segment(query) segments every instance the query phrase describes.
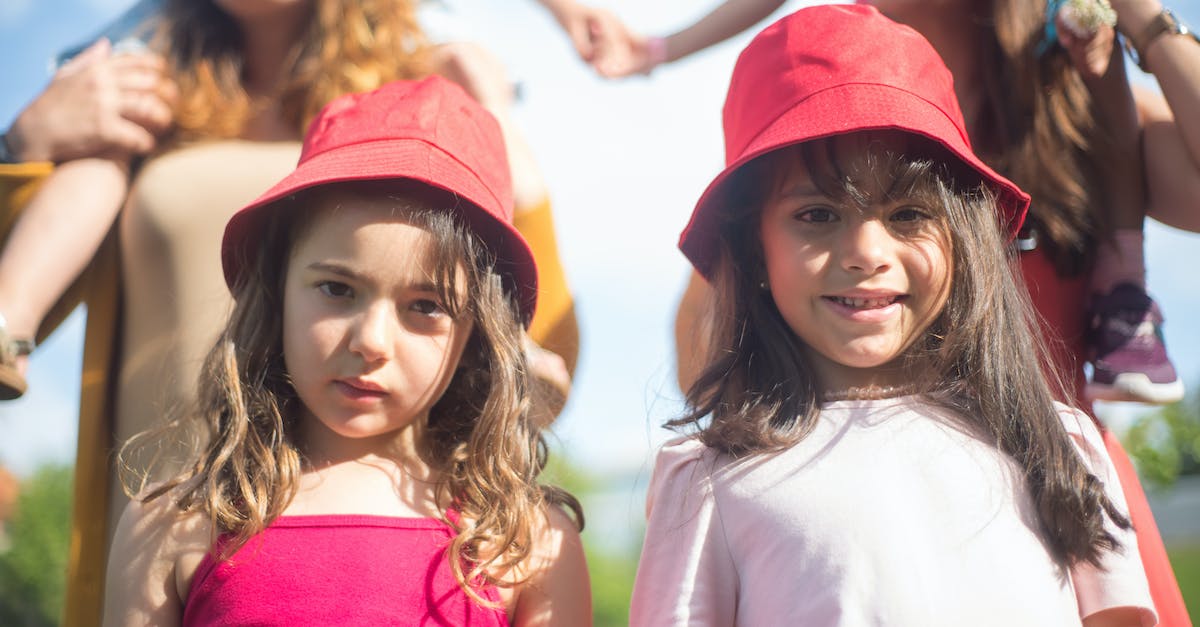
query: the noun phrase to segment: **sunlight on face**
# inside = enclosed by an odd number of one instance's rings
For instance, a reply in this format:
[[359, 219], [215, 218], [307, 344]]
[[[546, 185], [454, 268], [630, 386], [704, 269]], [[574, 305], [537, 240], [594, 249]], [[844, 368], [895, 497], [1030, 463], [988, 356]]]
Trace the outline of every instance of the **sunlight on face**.
[[473, 326], [471, 321], [452, 319], [430, 278], [435, 276], [431, 252], [434, 242], [430, 233], [405, 221], [402, 209], [395, 215], [395, 200], [376, 195], [366, 196], [336, 189], [319, 197], [313, 221], [294, 244], [287, 268], [284, 296], [283, 344], [286, 367], [303, 406], [301, 437], [307, 447], [336, 448], [340, 439], [386, 438], [424, 418], [445, 390], [456, 369]]
[[[819, 191], [805, 165], [797, 159], [788, 169], [779, 190], [769, 197], [761, 214], [760, 233], [769, 288], [779, 312], [793, 332], [806, 344], [807, 353], [826, 392], [854, 386], [903, 384], [907, 376], [898, 370], [896, 359], [921, 336], [945, 305], [949, 292], [951, 267], [947, 239], [939, 222], [940, 208], [923, 206], [909, 198], [876, 198], [868, 207], [860, 207], [845, 199], [834, 199]], [[868, 149], [904, 151], [904, 138], [898, 135], [873, 133], [843, 138], [837, 143], [836, 161], [853, 180], [866, 181], [877, 175], [865, 166]]]

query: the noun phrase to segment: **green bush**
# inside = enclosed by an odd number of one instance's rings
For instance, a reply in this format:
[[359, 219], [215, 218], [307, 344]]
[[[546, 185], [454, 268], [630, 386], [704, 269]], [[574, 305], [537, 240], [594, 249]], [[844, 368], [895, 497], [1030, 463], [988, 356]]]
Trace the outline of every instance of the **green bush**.
[[1138, 419], [1131, 427], [1125, 437], [1125, 445], [1130, 455], [1135, 461], [1142, 477], [1152, 486], [1160, 489], [1170, 487], [1180, 475], [1200, 474], [1200, 394], [1193, 394], [1182, 402], [1167, 406], [1158, 411]]
[[64, 599], [69, 537], [72, 470], [68, 466], [55, 465], [41, 468], [28, 480], [22, 484], [14, 515], [7, 527], [11, 548], [0, 555], [0, 625], [15, 627], [53, 626], [58, 624]]

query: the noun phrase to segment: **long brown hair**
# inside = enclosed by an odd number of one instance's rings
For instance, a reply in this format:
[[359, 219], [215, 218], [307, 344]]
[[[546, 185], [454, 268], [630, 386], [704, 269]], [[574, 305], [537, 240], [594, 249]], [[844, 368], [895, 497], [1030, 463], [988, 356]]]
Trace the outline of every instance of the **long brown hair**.
[[[305, 126], [327, 102], [341, 95], [374, 89], [391, 80], [418, 78], [428, 73], [426, 41], [416, 20], [414, 0], [311, 0], [308, 28], [295, 45], [286, 75], [281, 78], [278, 93], [271, 96], [282, 104], [283, 117], [301, 137]], [[260, 103], [252, 100], [243, 87], [242, 35], [236, 21], [211, 0], [169, 0], [164, 8], [164, 24], [160, 31], [180, 97], [174, 114], [180, 140], [237, 137]]]
[[1124, 528], [1129, 523], [1106, 496], [1103, 485], [1082, 463], [1069, 439], [1054, 402], [1056, 386], [1041, 373], [1049, 371], [1046, 352], [1034, 338], [1034, 320], [1024, 287], [1019, 285], [992, 194], [938, 147], [913, 136], [902, 154], [870, 141], [865, 170], [875, 173], [876, 181], [854, 181], [837, 160], [839, 136], [776, 151], [748, 164], [736, 174], [730, 199], [720, 210], [721, 249], [712, 279], [714, 294], [713, 336], [706, 367], [687, 393], [688, 413], [667, 425], [691, 431], [706, 445], [734, 457], [780, 450], [799, 442], [815, 428], [821, 405], [821, 391], [801, 339], [791, 330], [760, 283], [765, 271], [759, 234], [760, 209], [790, 168], [806, 168], [821, 192], [850, 207], [908, 198], [931, 210], [945, 232], [953, 275], [947, 304], [922, 337], [901, 356], [905, 371], [914, 373], [913, 389], [931, 403], [948, 409], [963, 425], [1015, 460], [1024, 472], [1049, 545], [1060, 564], [1083, 560], [1098, 563], [1101, 551], [1119, 546], [1104, 526], [1105, 515]]
[[1047, 246], [1060, 275], [1075, 276], [1091, 267], [1096, 245], [1111, 238], [1110, 199], [1100, 186], [1127, 157], [1116, 154], [1115, 140], [1098, 121], [1094, 100], [1064, 49], [1056, 45], [1040, 52], [1045, 20], [1045, 0], [996, 0], [977, 2], [976, 28], [984, 98], [971, 132], [976, 151], [990, 164], [1032, 195], [1031, 222], [1039, 232], [1039, 245]]
[[[413, 183], [344, 183], [349, 189], [396, 198], [396, 214], [433, 235], [433, 278], [451, 317], [472, 319], [475, 327], [454, 377], [420, 429], [419, 453], [436, 475], [436, 496], [445, 521], [458, 531], [448, 551], [453, 572], [466, 593], [482, 601], [474, 586], [481, 582], [507, 586], [530, 555], [536, 531], [549, 505], [569, 509], [581, 529], [584, 517], [578, 500], [561, 488], [539, 485], [537, 480], [547, 461], [547, 449], [538, 423], [531, 414], [533, 383], [524, 352], [517, 299], [494, 269], [495, 257], [455, 213], [456, 198]], [[190, 468], [142, 494], [146, 502], [168, 494], [182, 510], [206, 513], [216, 534], [226, 535], [221, 557], [228, 557], [281, 514], [296, 495], [304, 461], [295, 441], [299, 400], [285, 370], [282, 336], [283, 287], [291, 248], [311, 222], [317, 189], [280, 201], [293, 207], [275, 206], [263, 231], [265, 239], [245, 260], [242, 280], [234, 287], [235, 307], [224, 331], [208, 356], [203, 369], [195, 409], [183, 413], [161, 429], [137, 435], [122, 450], [121, 457], [161, 442], [190, 441], [198, 454]], [[138, 492], [146, 485], [143, 477], [131, 490]]]

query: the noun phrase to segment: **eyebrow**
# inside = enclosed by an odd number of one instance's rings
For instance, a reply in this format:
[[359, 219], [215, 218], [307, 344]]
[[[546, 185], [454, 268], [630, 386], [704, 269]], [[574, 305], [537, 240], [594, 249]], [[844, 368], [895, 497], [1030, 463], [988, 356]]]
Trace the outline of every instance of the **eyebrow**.
[[827, 197], [827, 195], [810, 182], [793, 185], [781, 189], [774, 194], [775, 198], [786, 197]]
[[[322, 262], [318, 261], [307, 266], [308, 270], [328, 273], [352, 279], [363, 280], [370, 279], [366, 275], [356, 272], [348, 267], [338, 263]], [[406, 285], [405, 287], [414, 291], [425, 292], [436, 294], [440, 293], [440, 289], [433, 281], [425, 281]]]

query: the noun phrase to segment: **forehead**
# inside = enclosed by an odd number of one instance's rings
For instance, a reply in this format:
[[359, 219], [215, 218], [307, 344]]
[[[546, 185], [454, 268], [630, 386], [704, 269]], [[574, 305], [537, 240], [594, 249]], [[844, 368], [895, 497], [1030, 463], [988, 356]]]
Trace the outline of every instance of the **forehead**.
[[368, 193], [342, 188], [331, 188], [312, 195], [306, 204], [306, 217], [296, 227], [293, 237], [292, 256], [309, 258], [326, 257], [354, 263], [378, 272], [393, 270], [408, 272], [418, 267], [432, 265], [437, 257], [437, 242], [432, 233], [413, 219], [413, 212], [425, 208], [411, 199], [393, 194]]

